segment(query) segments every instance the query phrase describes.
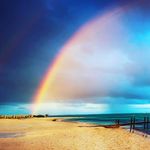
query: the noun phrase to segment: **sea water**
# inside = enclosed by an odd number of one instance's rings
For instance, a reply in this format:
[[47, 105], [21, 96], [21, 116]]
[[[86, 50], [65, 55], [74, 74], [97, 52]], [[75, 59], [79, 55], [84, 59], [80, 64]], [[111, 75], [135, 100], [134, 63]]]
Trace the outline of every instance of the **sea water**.
[[[65, 118], [65, 121], [80, 122], [89, 123], [97, 125], [113, 125], [116, 123], [116, 119], [117, 120], [121, 121], [118, 123], [123, 124], [130, 123], [131, 117], [135, 117], [135, 122], [142, 122], [144, 121], [144, 117], [149, 117], [150, 120], [150, 113], [137, 113], [135, 114], [102, 114], [86, 115], [78, 115], [62, 116], [67, 118]], [[136, 123], [135, 128], [135, 129], [140, 131], [149, 133], [150, 135], [150, 129], [148, 130], [144, 130], [144, 125], [142, 124], [137, 125]], [[130, 126], [125, 126], [123, 127], [129, 129]], [[149, 124], [149, 129], [150, 127], [150, 122]]]

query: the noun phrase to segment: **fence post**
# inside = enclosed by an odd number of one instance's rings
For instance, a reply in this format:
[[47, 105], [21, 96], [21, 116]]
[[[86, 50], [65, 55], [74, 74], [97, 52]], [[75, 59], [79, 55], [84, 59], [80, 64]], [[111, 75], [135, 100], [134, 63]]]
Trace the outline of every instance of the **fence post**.
[[118, 120], [118, 126], [120, 124], [120, 120]]
[[133, 117], [131, 117], [130, 122], [130, 133], [132, 131], [132, 127]]
[[146, 126], [146, 132], [148, 135], [149, 127], [149, 117], [147, 117]]
[[146, 117], [144, 117], [144, 132], [146, 128]]
[[133, 118], [133, 132], [134, 134], [135, 126], [135, 115]]

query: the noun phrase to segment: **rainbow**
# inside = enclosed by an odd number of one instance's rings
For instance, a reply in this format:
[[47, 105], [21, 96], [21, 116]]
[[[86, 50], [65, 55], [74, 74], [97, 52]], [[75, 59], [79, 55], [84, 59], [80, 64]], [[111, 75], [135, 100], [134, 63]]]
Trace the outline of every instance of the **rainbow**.
[[104, 15], [98, 16], [97, 16], [93, 19], [88, 22], [79, 29], [67, 42], [60, 50], [59, 53], [53, 61], [52, 65], [51, 63], [47, 71], [39, 85], [33, 97], [33, 103], [32, 114], [37, 113], [37, 112], [39, 108], [41, 103], [45, 101], [46, 97], [46, 93], [47, 94], [49, 90], [49, 86], [55, 81], [55, 78], [57, 74], [63, 63], [63, 60], [66, 58], [63, 56], [67, 55], [67, 54], [70, 49], [70, 47], [73, 47], [77, 40], [81, 42], [86, 38], [88, 31], [92, 28], [94, 28], [95, 23], [98, 19], [98, 24], [100, 28], [104, 26], [109, 21], [111, 21], [112, 16], [120, 15], [124, 10], [124, 8], [120, 7], [116, 9], [114, 9], [111, 11], [104, 13]]

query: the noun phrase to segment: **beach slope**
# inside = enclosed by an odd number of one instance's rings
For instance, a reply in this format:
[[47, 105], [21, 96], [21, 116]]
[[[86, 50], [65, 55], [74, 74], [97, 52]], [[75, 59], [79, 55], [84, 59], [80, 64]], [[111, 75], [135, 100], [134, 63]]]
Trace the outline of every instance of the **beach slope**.
[[0, 150], [150, 150], [150, 139], [136, 134], [130, 133], [123, 129], [119, 128], [115, 129], [111, 129], [100, 127], [90, 127], [92, 126], [87, 124], [81, 123], [73, 123], [67, 122], [51, 121], [54, 119], [44, 118], [32, 118], [30, 119], [0, 119]]

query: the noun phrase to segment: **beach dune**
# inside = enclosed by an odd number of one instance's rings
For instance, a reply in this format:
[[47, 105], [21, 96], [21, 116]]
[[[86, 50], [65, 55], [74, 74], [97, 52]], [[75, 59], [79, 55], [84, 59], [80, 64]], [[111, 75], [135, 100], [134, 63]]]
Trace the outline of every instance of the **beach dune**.
[[150, 139], [137, 134], [131, 133], [123, 129], [119, 128], [114, 129], [99, 127], [92, 127], [90, 125], [83, 123], [73, 123], [69, 122], [51, 121], [54, 119], [44, 118], [32, 118], [30, 119], [0, 119], [0, 150], [150, 150]]

